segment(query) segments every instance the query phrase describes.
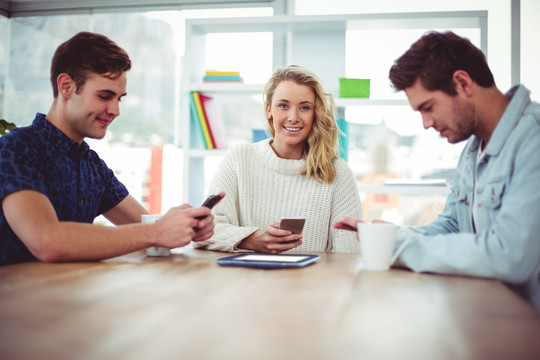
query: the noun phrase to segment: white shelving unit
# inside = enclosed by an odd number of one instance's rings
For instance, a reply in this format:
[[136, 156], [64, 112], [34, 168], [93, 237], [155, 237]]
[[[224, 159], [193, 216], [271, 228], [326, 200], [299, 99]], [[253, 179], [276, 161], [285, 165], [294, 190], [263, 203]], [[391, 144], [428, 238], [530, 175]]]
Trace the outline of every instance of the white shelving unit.
[[224, 154], [224, 150], [207, 150], [193, 149], [189, 138], [190, 128], [189, 92], [195, 90], [216, 95], [233, 92], [249, 95], [260, 94], [263, 85], [235, 84], [210, 84], [201, 82], [204, 72], [205, 47], [206, 35], [212, 33], [273, 32], [273, 68], [291, 64], [300, 64], [312, 70], [322, 78], [326, 89], [335, 95], [337, 107], [360, 105], [379, 105], [390, 106], [407, 104], [406, 100], [338, 99], [339, 87], [338, 78], [345, 76], [345, 53], [346, 31], [350, 29], [362, 29], [453, 28], [481, 28], [481, 47], [487, 54], [487, 11], [466, 11], [459, 12], [406, 13], [309, 16], [281, 15], [269, 17], [195, 19], [186, 21], [186, 53], [182, 60], [183, 74], [181, 85], [181, 111], [179, 120], [184, 154], [184, 200], [194, 205], [203, 201], [204, 191], [204, 161], [205, 157]]

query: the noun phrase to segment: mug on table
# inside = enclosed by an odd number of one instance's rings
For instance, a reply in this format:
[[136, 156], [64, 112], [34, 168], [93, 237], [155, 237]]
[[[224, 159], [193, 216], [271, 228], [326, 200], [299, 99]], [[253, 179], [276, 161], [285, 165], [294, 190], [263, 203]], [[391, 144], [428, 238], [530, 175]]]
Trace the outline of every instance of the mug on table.
[[[357, 225], [358, 234], [361, 248], [363, 268], [367, 270], [377, 270], [381, 271], [388, 270], [408, 244], [410, 239], [410, 234], [405, 230], [393, 224], [387, 223], [369, 223], [359, 222]], [[400, 247], [394, 252], [394, 248], [397, 237], [400, 232], [408, 234]]]
[[[166, 256], [170, 255], [170, 249], [165, 247], [164, 247], [153, 246], [146, 249], [146, 252], [148, 256]], [[144, 214], [142, 215], [141, 216], [141, 222], [144, 223], [152, 223], [156, 222], [160, 219], [162, 215], [156, 215]]]

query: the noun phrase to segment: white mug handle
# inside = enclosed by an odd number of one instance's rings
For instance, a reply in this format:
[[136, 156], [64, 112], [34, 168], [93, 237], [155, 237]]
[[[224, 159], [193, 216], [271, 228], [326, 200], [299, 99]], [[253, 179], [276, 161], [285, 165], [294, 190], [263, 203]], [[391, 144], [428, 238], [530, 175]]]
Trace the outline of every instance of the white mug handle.
[[392, 264], [396, 261], [398, 257], [408, 244], [410, 240], [412, 234], [408, 231], [403, 229], [401, 229], [397, 231], [400, 232], [405, 232], [407, 235], [406, 239], [405, 239], [401, 245], [392, 257], [390, 261], [390, 265], [392, 266]]

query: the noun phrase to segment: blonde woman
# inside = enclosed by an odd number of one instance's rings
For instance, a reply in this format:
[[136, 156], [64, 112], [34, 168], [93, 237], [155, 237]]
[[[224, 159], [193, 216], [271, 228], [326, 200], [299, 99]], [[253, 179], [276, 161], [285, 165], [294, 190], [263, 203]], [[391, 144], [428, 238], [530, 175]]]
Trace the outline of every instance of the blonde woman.
[[[334, 116], [334, 104], [331, 95], [325, 93], [318, 77], [306, 69], [298, 66], [289, 66], [276, 70], [264, 88], [264, 105], [268, 129], [272, 138], [252, 144], [237, 145], [227, 152], [210, 187], [210, 193], [226, 192], [227, 196], [214, 208], [215, 230], [214, 236], [207, 241], [195, 243], [196, 247], [229, 252], [252, 251], [269, 253], [294, 252], [359, 252], [359, 246], [354, 233], [338, 231], [332, 227], [333, 223], [346, 215], [356, 214], [357, 219], [362, 217], [362, 209], [354, 177], [348, 165], [337, 156], [337, 142], [338, 130]], [[306, 217], [306, 222], [301, 236], [279, 228], [279, 220], [283, 217]]]

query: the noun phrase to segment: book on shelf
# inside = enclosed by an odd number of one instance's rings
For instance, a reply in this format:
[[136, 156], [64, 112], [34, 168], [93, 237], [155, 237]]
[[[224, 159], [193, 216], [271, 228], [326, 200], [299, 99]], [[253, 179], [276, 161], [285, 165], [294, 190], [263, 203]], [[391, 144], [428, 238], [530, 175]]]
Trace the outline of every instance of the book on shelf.
[[343, 118], [338, 118], [336, 121], [340, 132], [338, 132], [339, 157], [348, 162], [348, 153], [349, 143], [348, 139], [349, 131], [349, 125], [347, 121]]
[[210, 71], [206, 71], [205, 74], [207, 76], [240, 76], [240, 73], [237, 71], [220, 71], [208, 70]]
[[222, 119], [220, 111], [214, 99], [206, 95], [199, 93], [199, 95], [206, 120], [208, 125], [209, 131], [216, 149], [224, 149], [228, 148], [228, 144], [225, 126]]
[[223, 71], [207, 70], [203, 78], [203, 82], [244, 82], [238, 71]]
[[206, 149], [214, 149], [215, 145], [211, 136], [208, 124], [202, 105], [199, 92], [197, 91], [191, 91], [191, 100], [193, 104], [192, 108], [194, 108], [193, 112], [196, 116], [195, 117], [195, 121], [198, 125], [198, 128], [202, 134], [202, 136], [204, 143]]
[[195, 149], [206, 149], [206, 146], [201, 124], [199, 118], [195, 104], [195, 102], [192, 94], [190, 94], [190, 119], [191, 123], [190, 130], [190, 148]]
[[242, 82], [243, 80], [239, 75], [229, 76], [224, 75], [222, 76], [204, 76], [203, 78], [203, 82]]

